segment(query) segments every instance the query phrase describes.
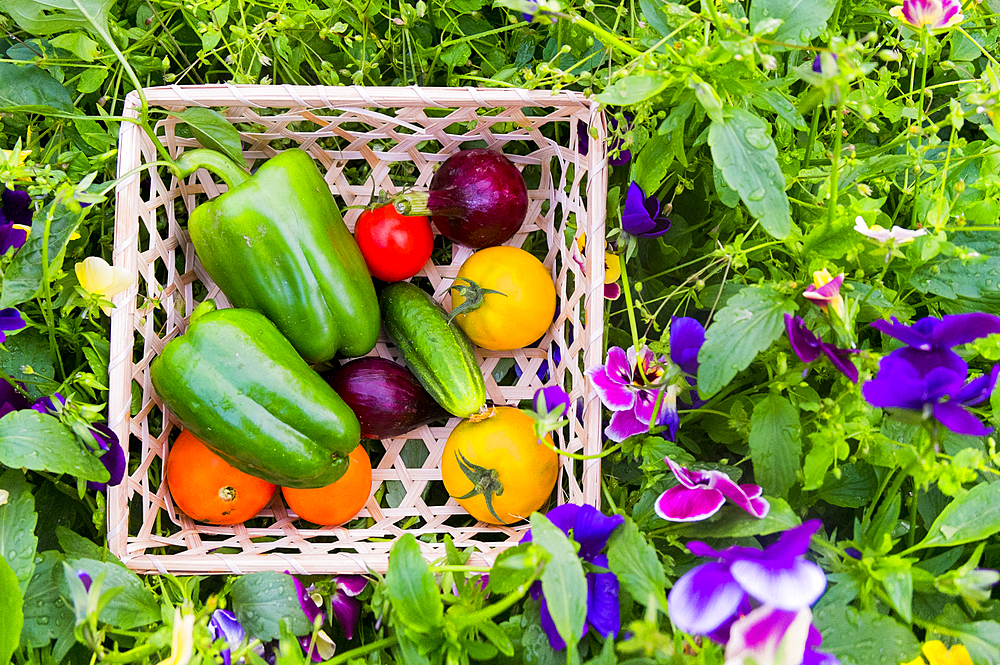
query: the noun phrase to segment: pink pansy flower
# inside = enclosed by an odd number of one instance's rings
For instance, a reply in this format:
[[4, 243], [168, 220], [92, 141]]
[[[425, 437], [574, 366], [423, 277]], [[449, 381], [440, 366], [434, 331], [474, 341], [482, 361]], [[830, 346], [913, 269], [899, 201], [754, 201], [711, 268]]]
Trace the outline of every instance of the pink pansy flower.
[[664, 393], [660, 400], [655, 426], [669, 426], [671, 441], [679, 424], [679, 418], [676, 408], [676, 386], [665, 389], [658, 385], [664, 374], [662, 365], [666, 359], [660, 358], [654, 365], [654, 353], [645, 347], [638, 355], [632, 346], [627, 352], [619, 347], [610, 347], [605, 364], [588, 368], [585, 372], [592, 382], [603, 404], [615, 413], [604, 433], [613, 441], [620, 442], [631, 436], [648, 431], [659, 394]]
[[828, 307], [833, 310], [838, 317], [843, 321], [844, 309], [844, 301], [840, 294], [840, 289], [845, 277], [843, 272], [834, 279], [825, 267], [824, 269], [813, 272], [814, 283], [805, 289], [804, 296], [818, 305], [825, 312]]
[[[622, 275], [618, 256], [612, 252], [605, 250], [605, 262], [604, 295], [607, 300], [615, 300], [620, 297], [622, 291], [618, 281]], [[571, 257], [585, 275], [586, 274], [585, 255], [586, 233], [581, 233], [575, 240]]]
[[961, 11], [961, 0], [903, 0], [902, 5], [893, 7], [889, 10], [889, 14], [913, 28], [919, 30], [925, 27], [931, 31], [944, 29], [963, 21], [964, 17]]
[[768, 502], [761, 497], [762, 490], [760, 486], [750, 484], [738, 485], [724, 473], [716, 470], [706, 471], [690, 470], [680, 466], [670, 459], [664, 459], [680, 484], [667, 490], [657, 499], [655, 506], [656, 513], [665, 520], [679, 522], [692, 522], [707, 519], [719, 511], [727, 499], [758, 519], [766, 518], [770, 507]]

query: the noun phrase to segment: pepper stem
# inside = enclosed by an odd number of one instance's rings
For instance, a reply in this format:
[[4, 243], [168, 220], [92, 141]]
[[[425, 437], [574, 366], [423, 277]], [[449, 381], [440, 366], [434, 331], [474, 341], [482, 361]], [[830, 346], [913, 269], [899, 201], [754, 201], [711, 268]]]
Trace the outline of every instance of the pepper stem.
[[460, 451], [456, 451], [456, 458], [461, 470], [473, 485], [473, 489], [464, 495], [454, 498], [459, 499], [468, 499], [479, 495], [483, 496], [490, 514], [496, 519], [499, 524], [506, 524], [508, 523], [499, 517], [492, 506], [493, 496], [502, 496], [504, 489], [499, 479], [499, 472], [495, 469], [490, 469], [470, 463]]
[[183, 152], [177, 159], [175, 163], [179, 170], [178, 176], [183, 178], [192, 174], [200, 168], [204, 168], [223, 180], [231, 191], [250, 177], [246, 170], [224, 155], [216, 151], [207, 149], [195, 149]]
[[[467, 313], [475, 310], [479, 308], [484, 304], [484, 294], [495, 294], [507, 297], [507, 294], [500, 291], [481, 287], [475, 282], [466, 278], [459, 277], [454, 280], [456, 282], [448, 289], [451, 291], [457, 291], [459, 295], [463, 297], [463, 302], [452, 310], [447, 320], [448, 324], [458, 315]], [[459, 281], [465, 282], [467, 284], [458, 284]]]

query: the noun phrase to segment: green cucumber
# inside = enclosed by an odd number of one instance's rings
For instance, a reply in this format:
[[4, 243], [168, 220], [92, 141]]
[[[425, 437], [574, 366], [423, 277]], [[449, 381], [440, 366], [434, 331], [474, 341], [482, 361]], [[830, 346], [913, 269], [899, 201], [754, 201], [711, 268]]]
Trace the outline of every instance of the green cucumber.
[[408, 282], [396, 282], [384, 287], [379, 299], [383, 323], [389, 336], [400, 352], [408, 367], [432, 397], [449, 413], [465, 419], [482, 410], [486, 397], [485, 384], [482, 373], [474, 356], [472, 342], [456, 325], [448, 323], [446, 313], [426, 292]]

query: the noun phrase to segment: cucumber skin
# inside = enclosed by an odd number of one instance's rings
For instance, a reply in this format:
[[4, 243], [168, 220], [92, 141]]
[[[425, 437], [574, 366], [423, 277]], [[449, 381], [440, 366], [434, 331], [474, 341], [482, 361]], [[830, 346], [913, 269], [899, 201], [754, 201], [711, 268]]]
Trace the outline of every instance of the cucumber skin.
[[472, 342], [456, 325], [448, 323], [444, 310], [423, 290], [407, 282], [395, 282], [385, 287], [379, 299], [385, 329], [409, 368], [432, 397], [447, 411], [457, 417], [466, 418], [480, 411], [485, 405], [486, 394], [483, 376], [474, 355]]

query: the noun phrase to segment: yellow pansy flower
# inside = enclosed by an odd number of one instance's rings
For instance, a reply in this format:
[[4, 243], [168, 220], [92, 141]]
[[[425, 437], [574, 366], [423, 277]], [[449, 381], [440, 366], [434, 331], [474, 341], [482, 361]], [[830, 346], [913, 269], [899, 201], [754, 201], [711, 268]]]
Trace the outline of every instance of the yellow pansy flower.
[[[80, 285], [87, 293], [109, 301], [115, 295], [131, 287], [136, 282], [136, 277], [123, 268], [112, 266], [99, 257], [89, 257], [75, 265], [75, 271]], [[110, 307], [102, 306], [104, 313], [110, 315]]]
[[922, 651], [927, 660], [926, 662], [921, 656], [903, 665], [973, 665], [971, 658], [966, 648], [960, 644], [955, 645], [949, 650], [940, 640], [933, 640], [925, 643], [922, 648]]

